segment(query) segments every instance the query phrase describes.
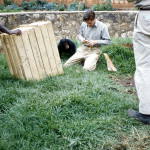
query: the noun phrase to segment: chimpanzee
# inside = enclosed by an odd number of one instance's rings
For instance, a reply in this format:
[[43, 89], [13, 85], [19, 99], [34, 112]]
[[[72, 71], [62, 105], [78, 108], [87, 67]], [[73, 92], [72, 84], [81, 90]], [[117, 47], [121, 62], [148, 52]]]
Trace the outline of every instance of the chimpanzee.
[[58, 49], [59, 51], [60, 57], [62, 57], [62, 53], [64, 53], [69, 54], [69, 57], [73, 55], [73, 53], [74, 55], [76, 51], [76, 47], [75, 43], [68, 39], [64, 38], [62, 39], [61, 39], [58, 45]]

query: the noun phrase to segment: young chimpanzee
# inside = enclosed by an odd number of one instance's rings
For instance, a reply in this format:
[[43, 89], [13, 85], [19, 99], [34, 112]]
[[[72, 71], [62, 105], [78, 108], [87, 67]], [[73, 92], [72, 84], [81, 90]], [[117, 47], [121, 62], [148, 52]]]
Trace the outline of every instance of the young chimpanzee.
[[75, 43], [68, 39], [64, 38], [62, 39], [61, 39], [58, 45], [58, 49], [59, 51], [60, 57], [62, 57], [62, 53], [64, 53], [69, 54], [69, 57], [73, 55], [73, 53], [74, 55], [76, 51], [76, 47]]

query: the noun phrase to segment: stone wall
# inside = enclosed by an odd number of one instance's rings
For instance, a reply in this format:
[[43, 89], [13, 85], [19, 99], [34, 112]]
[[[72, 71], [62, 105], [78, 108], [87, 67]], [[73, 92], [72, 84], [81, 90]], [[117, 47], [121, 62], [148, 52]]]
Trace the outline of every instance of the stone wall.
[[[48, 21], [52, 21], [57, 41], [64, 37], [68, 38], [75, 39], [79, 29], [80, 25], [82, 22], [82, 17], [84, 12], [80, 11], [80, 12], [53, 12], [45, 12], [41, 11], [43, 12], [28, 12], [0, 14], [0, 23], [10, 29], [16, 28], [17, 27], [22, 24], [26, 24], [42, 20]], [[135, 11], [107, 11], [103, 11], [101, 12], [96, 12], [97, 19], [103, 22], [107, 25], [111, 37], [132, 37], [132, 35], [134, 24], [134, 19], [137, 12]]]

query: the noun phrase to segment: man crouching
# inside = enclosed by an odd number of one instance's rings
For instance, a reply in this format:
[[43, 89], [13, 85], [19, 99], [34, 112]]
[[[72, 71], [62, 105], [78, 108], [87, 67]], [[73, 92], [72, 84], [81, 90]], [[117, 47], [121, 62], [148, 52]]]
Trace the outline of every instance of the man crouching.
[[83, 69], [90, 71], [91, 71], [95, 70], [97, 62], [102, 52], [100, 49], [101, 45], [109, 45], [111, 41], [110, 38], [108, 31], [108, 30], [105, 24], [97, 20], [95, 16], [95, 12], [93, 10], [89, 10], [87, 11], [86, 11], [83, 17], [83, 22], [80, 27], [78, 38], [82, 43], [83, 45], [78, 48], [76, 53], [71, 57], [68, 59], [64, 65], [66, 67], [79, 62], [84, 61], [84, 64]]

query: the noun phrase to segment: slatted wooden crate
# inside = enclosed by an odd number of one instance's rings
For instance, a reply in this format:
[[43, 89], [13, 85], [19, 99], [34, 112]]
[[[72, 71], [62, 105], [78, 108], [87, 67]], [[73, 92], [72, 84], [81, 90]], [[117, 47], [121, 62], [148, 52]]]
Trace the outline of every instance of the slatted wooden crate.
[[29, 80], [40, 80], [49, 75], [51, 76], [64, 73], [63, 72], [63, 70], [62, 66], [57, 47], [57, 45], [52, 26], [51, 22], [38, 22], [31, 24], [23, 26], [19, 28], [22, 32], [21, 36], [13, 35], [2, 34], [1, 37], [2, 45], [3, 45], [6, 56], [10, 70], [11, 74], [17, 77], [18, 78]]

